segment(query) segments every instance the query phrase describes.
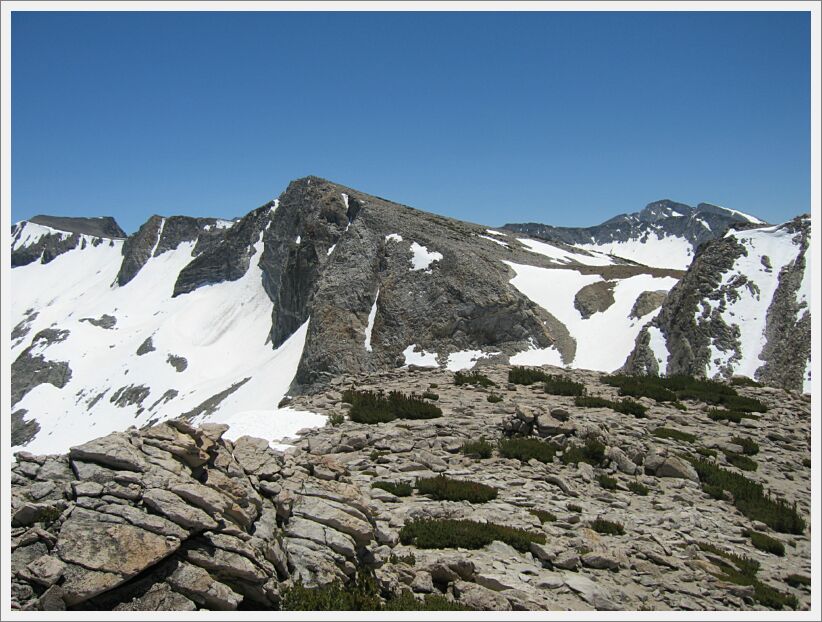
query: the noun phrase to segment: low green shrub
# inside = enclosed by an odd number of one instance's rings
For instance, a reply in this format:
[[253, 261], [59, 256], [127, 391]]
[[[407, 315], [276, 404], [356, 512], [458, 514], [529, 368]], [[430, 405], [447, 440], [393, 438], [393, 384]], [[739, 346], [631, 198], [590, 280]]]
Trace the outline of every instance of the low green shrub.
[[696, 436], [692, 434], [679, 430], [671, 428], [660, 427], [652, 430], [652, 435], [658, 438], [678, 440], [683, 442], [692, 443], [696, 440]]
[[785, 553], [785, 547], [783, 542], [764, 533], [752, 530], [746, 530], [745, 535], [750, 537], [753, 546], [760, 550], [767, 552], [780, 557], [783, 557]]
[[472, 609], [456, 602], [448, 600], [443, 594], [427, 594], [418, 599], [409, 591], [404, 591], [399, 595], [383, 600], [380, 596], [380, 588], [372, 572], [358, 569], [354, 579], [345, 584], [340, 579], [320, 587], [306, 587], [299, 581], [282, 592], [281, 609], [287, 611], [467, 611]]
[[626, 398], [614, 403], [613, 409], [619, 413], [631, 415], [637, 418], [645, 418], [648, 408], [633, 400]]
[[648, 496], [650, 489], [646, 486], [637, 481], [633, 481], [628, 484], [629, 490], [635, 494], [642, 496]]
[[802, 463], [803, 467], [807, 468], [811, 468], [812, 464], [810, 458], [804, 458], [802, 461]]
[[590, 527], [595, 531], [602, 534], [611, 535], [624, 535], [624, 527], [622, 524], [601, 518], [598, 518], [590, 523]]
[[336, 427], [340, 425], [344, 422], [344, 415], [339, 413], [335, 413], [330, 415], [328, 419], [328, 423], [333, 426]]
[[614, 403], [610, 400], [597, 396], [577, 396], [574, 401], [575, 406], [586, 408], [612, 408]]
[[409, 484], [404, 482], [397, 482], [380, 481], [371, 483], [371, 488], [381, 489], [390, 493], [398, 497], [406, 497], [411, 495], [413, 491], [413, 487]]
[[403, 556], [399, 556], [392, 552], [389, 556], [389, 563], [394, 564], [404, 563], [410, 566], [416, 566], [416, 556], [412, 553]]
[[467, 384], [471, 384], [483, 386], [483, 387], [496, 386], [496, 384], [486, 376], [476, 371], [470, 372], [466, 372], [456, 371], [454, 377], [454, 384], [460, 386]]
[[433, 477], [416, 479], [416, 487], [420, 494], [427, 495], [437, 500], [462, 501], [468, 501], [472, 503], [482, 503], [495, 499], [498, 492], [496, 488], [481, 483], [463, 480], [452, 479], [442, 475]]
[[744, 376], [735, 376], [731, 378], [730, 384], [733, 386], [750, 387], [760, 387], [765, 386], [760, 383], [748, 377]]
[[603, 377], [602, 382], [611, 386], [619, 387], [619, 395], [635, 397], [647, 397], [658, 402], [671, 402], [677, 399], [676, 394], [662, 386], [662, 379], [654, 376], [627, 376], [618, 374]]
[[548, 375], [544, 385], [545, 392], [552, 395], [565, 396], [582, 396], [585, 392], [585, 388], [584, 384], [572, 381], [562, 376], [556, 375]]
[[748, 437], [734, 436], [730, 439], [732, 443], [742, 446], [744, 454], [749, 455], [755, 455], [759, 453], [760, 448], [757, 442]]
[[747, 412], [713, 408], [708, 410], [708, 417], [714, 421], [730, 421], [736, 423], [740, 423], [743, 418], [753, 419], [757, 419], [758, 417]]
[[363, 571], [358, 571], [354, 579], [345, 584], [340, 579], [320, 587], [306, 587], [300, 582], [295, 583], [284, 591], [281, 598], [281, 609], [288, 611], [363, 611], [380, 610], [382, 606], [382, 601], [379, 596], [379, 587], [372, 573]]
[[488, 442], [482, 437], [479, 441], [468, 441], [463, 444], [460, 451], [465, 455], [481, 459], [486, 459], [492, 457], [493, 448], [492, 444]]
[[351, 420], [358, 423], [371, 424], [389, 422], [398, 418], [403, 419], [431, 419], [441, 417], [442, 413], [441, 409], [414, 394], [408, 395], [392, 390], [387, 397], [380, 393], [350, 389], [343, 392], [343, 400], [352, 405], [349, 416]]
[[415, 546], [422, 549], [462, 548], [471, 549], [479, 549], [496, 540], [503, 542], [522, 552], [530, 550], [530, 542], [545, 543], [545, 534], [532, 532], [492, 523], [483, 523], [462, 519], [417, 519], [406, 523], [400, 531], [399, 537], [402, 544]]
[[515, 437], [508, 439], [502, 439], [499, 441], [498, 448], [500, 455], [506, 458], [518, 459], [522, 462], [526, 462], [532, 458], [544, 463], [551, 463], [558, 449], [553, 445], [535, 438], [529, 437]]
[[804, 575], [794, 573], [789, 575], [784, 579], [787, 584], [792, 587], [799, 588], [805, 587], [810, 588], [811, 586], [811, 577]]
[[618, 482], [615, 478], [608, 476], [604, 474], [599, 474], [598, 481], [601, 487], [607, 490], [616, 490]]
[[596, 439], [588, 439], [584, 446], [573, 445], [566, 448], [560, 459], [563, 464], [576, 464], [580, 462], [585, 462], [593, 466], [599, 466], [603, 461], [605, 457], [605, 445]]
[[697, 473], [704, 488], [709, 485], [712, 490], [721, 489], [731, 493], [734, 504], [740, 512], [751, 520], [761, 521], [776, 531], [783, 533], [802, 534], [806, 526], [805, 520], [798, 514], [794, 503], [792, 507], [784, 499], [774, 499], [764, 491], [762, 485], [749, 479], [742, 475], [723, 468], [711, 461], [701, 458], [689, 458]]
[[384, 611], [472, 611], [473, 609], [454, 601], [448, 600], [443, 594], [425, 594], [418, 598], [409, 590], [404, 590], [400, 595], [386, 601], [382, 609]]
[[715, 457], [718, 455], [716, 450], [710, 448], [702, 447], [697, 447], [695, 451], [700, 455], [704, 457]]
[[436, 393], [430, 391], [426, 391], [422, 393], [422, 398], [427, 399], [433, 401], [438, 401], [440, 396]]
[[541, 370], [523, 367], [513, 367], [509, 370], [508, 377], [508, 382], [521, 385], [530, 385], [537, 382], [544, 382], [548, 380], [550, 376]]
[[754, 588], [754, 600], [766, 607], [782, 610], [785, 606], [796, 609], [798, 605], [798, 601], [795, 596], [781, 592], [757, 579], [756, 574], [759, 569], [759, 562], [752, 559], [727, 552], [709, 543], [697, 542], [697, 546], [704, 551], [731, 562], [727, 564], [720, 559], [711, 559], [720, 567], [720, 572], [717, 576], [724, 581], [741, 585], [748, 585]]
[[566, 506], [568, 510], [569, 511], [577, 513], [581, 513], [583, 508], [580, 506], [576, 504], [569, 504]]
[[497, 403], [502, 402], [504, 398], [500, 395], [495, 393], [492, 393], [487, 396], [486, 400], [490, 403]]
[[744, 471], [755, 471], [759, 465], [754, 460], [745, 455], [729, 452], [725, 452], [725, 457], [728, 463]]
[[542, 523], [549, 522], [555, 522], [557, 519], [556, 515], [551, 512], [539, 509], [529, 509], [528, 512], [537, 517]]

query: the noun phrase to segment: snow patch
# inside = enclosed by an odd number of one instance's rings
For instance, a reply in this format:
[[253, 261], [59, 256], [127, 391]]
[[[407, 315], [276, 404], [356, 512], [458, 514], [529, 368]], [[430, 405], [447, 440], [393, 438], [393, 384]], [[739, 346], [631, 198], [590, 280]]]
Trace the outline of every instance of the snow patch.
[[667, 368], [669, 355], [665, 338], [660, 329], [654, 326], [649, 326], [647, 330], [649, 337], [649, 346], [659, 366], [659, 374], [664, 376], [667, 372]]
[[369, 313], [367, 326], [365, 332], [365, 339], [364, 346], [367, 352], [373, 352], [371, 343], [372, 333], [377, 311], [377, 303], [379, 295], [379, 289], [378, 287], [374, 302]]
[[581, 244], [575, 245], [586, 250], [599, 252], [637, 262], [649, 266], [681, 270], [686, 270], [693, 260], [693, 245], [684, 238], [676, 236], [665, 236], [661, 238], [649, 234], [645, 241], [633, 238], [626, 241], [615, 241], [599, 244]]
[[517, 238], [517, 241], [524, 245], [528, 251], [548, 257], [562, 263], [572, 263], [574, 262], [586, 265], [599, 266], [610, 265], [614, 263], [612, 259], [604, 255], [592, 256], [581, 253], [574, 253], [558, 247], [550, 243], [538, 241], [526, 238]]
[[270, 448], [282, 451], [292, 446], [282, 441], [296, 437], [296, 433], [303, 429], [325, 426], [327, 416], [305, 411], [301, 411], [288, 408], [277, 409], [239, 411], [223, 415], [217, 414], [199, 419], [195, 424], [210, 423], [220, 423], [228, 425], [229, 429], [223, 435], [227, 440], [235, 441], [244, 435], [268, 440]]
[[430, 251], [424, 246], [420, 245], [416, 242], [412, 242], [410, 247], [413, 254], [411, 261], [412, 265], [411, 271], [416, 271], [423, 270], [427, 273], [431, 272], [429, 267], [433, 262], [441, 260], [444, 256], [440, 253], [435, 251]]
[[385, 236], [385, 241], [386, 243], [390, 241], [398, 242], [402, 242], [403, 238], [398, 234], [394, 233]]
[[341, 193], [341, 196], [345, 206], [346, 210], [348, 210], [349, 206], [349, 195], [345, 193]]
[[486, 229], [486, 232], [492, 235], [507, 237], [507, 234], [502, 232], [490, 229]]
[[478, 235], [479, 238], [481, 238], [492, 241], [493, 242], [506, 248], [509, 248], [509, 244], [505, 242], [501, 241], [489, 236], [483, 235]]
[[495, 353], [486, 353], [480, 350], [465, 350], [449, 354], [446, 365], [446, 368], [451, 371], [458, 371], [473, 368], [478, 360], [488, 357]]
[[437, 356], [436, 352], [429, 352], [424, 350], [415, 344], [411, 344], [403, 352], [405, 362], [405, 366], [413, 365], [421, 367], [439, 367], [437, 360]]
[[336, 244], [335, 244], [330, 247], [329, 248], [327, 252], [327, 256], [330, 256], [333, 252], [336, 246]]

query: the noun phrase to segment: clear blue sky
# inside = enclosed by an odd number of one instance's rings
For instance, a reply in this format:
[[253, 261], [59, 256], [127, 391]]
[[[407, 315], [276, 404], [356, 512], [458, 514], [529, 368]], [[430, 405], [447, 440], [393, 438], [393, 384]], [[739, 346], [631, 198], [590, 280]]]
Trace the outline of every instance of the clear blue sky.
[[112, 215], [131, 233], [153, 213], [234, 217], [278, 196], [291, 179], [313, 174], [429, 211], [490, 225], [522, 221], [588, 226], [664, 197], [687, 203], [712, 202], [778, 222], [810, 209], [810, 20], [807, 13], [14, 13], [12, 23], [12, 221], [43, 213], [62, 215]]

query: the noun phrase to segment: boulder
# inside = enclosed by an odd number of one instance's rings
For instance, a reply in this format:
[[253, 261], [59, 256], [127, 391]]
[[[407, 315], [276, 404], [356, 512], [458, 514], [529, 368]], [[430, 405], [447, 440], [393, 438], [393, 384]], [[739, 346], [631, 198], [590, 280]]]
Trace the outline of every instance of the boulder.
[[147, 464], [141, 452], [132, 445], [127, 434], [118, 432], [91, 441], [82, 445], [70, 448], [69, 453], [71, 460], [82, 460], [97, 463], [110, 468], [141, 472], [146, 470]]

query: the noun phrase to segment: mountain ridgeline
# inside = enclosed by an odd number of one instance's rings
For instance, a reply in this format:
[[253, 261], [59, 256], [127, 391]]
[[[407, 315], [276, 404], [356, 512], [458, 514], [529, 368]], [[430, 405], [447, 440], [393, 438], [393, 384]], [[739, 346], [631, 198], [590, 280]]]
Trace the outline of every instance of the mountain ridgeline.
[[[39, 217], [13, 225], [12, 443], [42, 452], [60, 451], [101, 434], [182, 416], [196, 423], [275, 410], [285, 395], [320, 393], [334, 377], [365, 375], [411, 365], [458, 370], [491, 363], [568, 366], [610, 372], [621, 368], [642, 373], [688, 373], [726, 378], [739, 373], [782, 387], [809, 390], [809, 276], [804, 259], [810, 236], [809, 220], [801, 218], [780, 227], [768, 227], [753, 217], [701, 203], [696, 209], [667, 201], [653, 203], [637, 214], [620, 216], [596, 228], [567, 230], [538, 225], [509, 225], [503, 231], [427, 213], [315, 177], [293, 181], [281, 195], [237, 219], [152, 216], [130, 237], [111, 219]], [[696, 255], [692, 265], [671, 262], [669, 248], [688, 248]], [[66, 431], [66, 422], [84, 422]]]

